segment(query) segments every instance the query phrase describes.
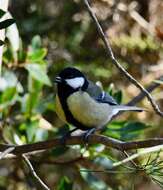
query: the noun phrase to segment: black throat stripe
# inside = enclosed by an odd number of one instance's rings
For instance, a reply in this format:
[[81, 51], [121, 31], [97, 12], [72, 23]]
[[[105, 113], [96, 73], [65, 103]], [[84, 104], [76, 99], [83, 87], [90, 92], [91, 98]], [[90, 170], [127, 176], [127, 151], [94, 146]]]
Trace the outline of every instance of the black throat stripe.
[[[84, 125], [75, 119], [69, 109], [67, 103], [67, 99], [70, 94], [74, 93], [75, 92], [71, 92], [73, 91], [65, 86], [64, 85], [64, 89], [62, 85], [62, 87], [58, 86], [58, 96], [63, 110], [67, 121], [74, 126], [82, 130], [87, 130], [91, 128], [92, 127], [88, 127]], [[93, 125], [92, 128], [94, 128]]]

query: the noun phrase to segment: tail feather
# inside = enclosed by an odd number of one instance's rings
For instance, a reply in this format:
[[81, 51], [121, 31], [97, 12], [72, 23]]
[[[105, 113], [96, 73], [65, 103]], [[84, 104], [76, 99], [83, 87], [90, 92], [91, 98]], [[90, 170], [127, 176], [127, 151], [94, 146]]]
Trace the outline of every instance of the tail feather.
[[145, 111], [145, 109], [143, 108], [138, 107], [134, 106], [131, 106], [119, 105], [114, 106], [117, 108], [115, 108], [118, 112], [121, 111], [139, 111], [137, 112]]

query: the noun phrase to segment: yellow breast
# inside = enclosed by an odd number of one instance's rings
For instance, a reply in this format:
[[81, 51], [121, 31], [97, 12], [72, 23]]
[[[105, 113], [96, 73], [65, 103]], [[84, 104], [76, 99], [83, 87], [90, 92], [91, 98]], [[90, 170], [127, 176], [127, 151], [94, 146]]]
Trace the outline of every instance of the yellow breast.
[[109, 118], [109, 105], [105, 103], [99, 103], [94, 100], [90, 97], [88, 93], [79, 91], [79, 92], [74, 93], [70, 96], [69, 96], [67, 101], [69, 109], [72, 114], [76, 120], [77, 120], [84, 125], [90, 127], [99, 127], [104, 125], [108, 122]]
[[55, 109], [57, 114], [60, 119], [66, 123], [67, 123], [66, 118], [64, 112], [62, 108], [62, 106], [59, 99], [58, 95], [56, 95], [56, 102], [55, 100], [56, 109]]

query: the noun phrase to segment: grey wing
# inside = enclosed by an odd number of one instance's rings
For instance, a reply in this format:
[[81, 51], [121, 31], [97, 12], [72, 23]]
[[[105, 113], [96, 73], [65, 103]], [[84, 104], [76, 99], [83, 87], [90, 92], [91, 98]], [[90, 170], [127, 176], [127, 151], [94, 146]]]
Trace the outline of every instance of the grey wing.
[[103, 103], [108, 103], [110, 105], [118, 105], [118, 104], [114, 98], [105, 92], [103, 91], [102, 90], [99, 86], [95, 84], [90, 81], [89, 80], [89, 85], [86, 91], [87, 91], [88, 94], [98, 102]]
[[105, 92], [103, 90], [102, 92], [96, 99], [96, 101], [103, 103], [108, 103], [110, 105], [118, 105], [118, 104], [114, 98]]

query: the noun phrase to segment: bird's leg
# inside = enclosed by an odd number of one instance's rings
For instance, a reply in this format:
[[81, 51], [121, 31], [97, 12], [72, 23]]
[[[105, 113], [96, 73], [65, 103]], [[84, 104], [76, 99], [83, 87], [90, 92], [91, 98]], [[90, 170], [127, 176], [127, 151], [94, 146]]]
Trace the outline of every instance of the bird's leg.
[[61, 138], [61, 144], [64, 145], [66, 144], [67, 137], [68, 139], [74, 131], [78, 130], [78, 128], [73, 128], [75, 129], [70, 130], [64, 134]]
[[88, 130], [84, 133], [83, 139], [85, 143], [88, 143], [89, 137], [89, 136], [95, 132], [96, 130], [96, 128], [92, 128]]

